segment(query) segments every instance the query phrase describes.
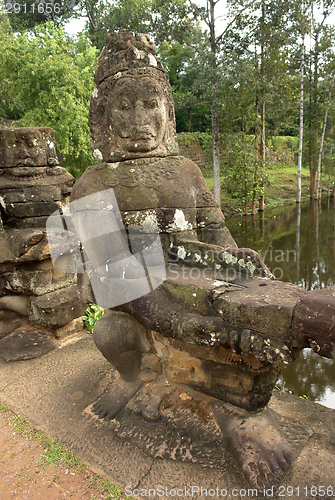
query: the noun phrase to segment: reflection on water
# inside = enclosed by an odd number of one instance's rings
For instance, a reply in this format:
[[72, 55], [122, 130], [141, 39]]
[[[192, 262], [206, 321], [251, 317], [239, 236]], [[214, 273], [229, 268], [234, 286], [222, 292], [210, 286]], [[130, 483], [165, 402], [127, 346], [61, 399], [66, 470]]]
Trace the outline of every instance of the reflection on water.
[[[323, 199], [321, 203], [313, 200], [305, 204], [279, 208], [260, 213], [255, 216], [235, 216], [227, 219], [226, 223], [239, 247], [249, 247], [258, 251], [268, 267], [278, 279], [298, 284], [307, 290], [324, 288], [335, 284], [335, 199]], [[295, 395], [306, 396], [310, 399], [335, 408], [335, 361], [322, 358], [309, 349], [304, 349], [296, 362], [290, 367], [283, 370], [279, 383]]]

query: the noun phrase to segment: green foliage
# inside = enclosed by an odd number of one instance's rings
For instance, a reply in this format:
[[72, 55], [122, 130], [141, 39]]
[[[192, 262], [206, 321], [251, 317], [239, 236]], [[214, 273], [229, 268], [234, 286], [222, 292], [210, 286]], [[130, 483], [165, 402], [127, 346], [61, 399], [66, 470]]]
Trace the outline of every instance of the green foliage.
[[177, 41], [169, 42], [164, 42], [159, 45], [159, 54], [164, 66], [167, 70], [172, 89], [175, 105], [177, 132], [187, 132], [198, 131], [207, 132], [211, 127], [211, 119], [210, 100], [204, 91], [207, 87], [200, 84], [201, 77], [203, 70], [201, 62], [198, 52], [195, 48], [199, 45], [199, 31], [189, 29], [189, 33], [184, 35], [185, 43], [181, 43]]
[[152, 0], [120, 0], [112, 1], [108, 0], [104, 1], [100, 0], [88, 0], [85, 4], [86, 12], [89, 12], [90, 21], [87, 25], [87, 34], [91, 41], [99, 51], [103, 48], [106, 34], [123, 30], [135, 31], [145, 33], [150, 33], [152, 24]]
[[149, 34], [157, 43], [174, 40], [183, 41], [192, 27], [192, 22], [188, 15], [189, 9], [188, 5], [185, 0], [85, 0], [83, 12], [88, 16], [89, 20], [86, 27], [88, 35], [93, 43], [100, 51], [103, 47], [106, 34], [122, 30], [133, 31]]
[[93, 331], [95, 324], [98, 320], [104, 313], [104, 309], [99, 306], [95, 304], [89, 304], [83, 316], [84, 325], [88, 330]]
[[205, 132], [183, 132], [178, 134], [178, 140], [179, 144], [188, 146], [192, 144], [199, 144], [204, 152], [212, 151], [211, 150], [213, 146], [212, 134]]
[[263, 187], [267, 181], [265, 173], [261, 168], [260, 162], [255, 153], [255, 141], [254, 137], [246, 136], [243, 134], [236, 134], [227, 137], [225, 141], [224, 164], [224, 186], [227, 192], [233, 199], [237, 199], [241, 202], [247, 202], [253, 199], [257, 199], [263, 192]]
[[9, 409], [8, 405], [4, 404], [5, 403], [0, 402], [0, 411], [5, 411], [6, 413]]
[[285, 151], [290, 151], [294, 153], [298, 153], [299, 143], [299, 137], [285, 136], [275, 136], [268, 140], [268, 146], [272, 146], [274, 150], [278, 153], [282, 153]]
[[2, 27], [3, 42], [0, 57], [0, 73], [2, 77], [0, 81], [1, 117], [17, 120], [17, 126], [48, 126], [55, 129], [56, 147], [64, 166], [76, 176], [90, 164], [96, 163], [91, 152], [88, 111], [91, 92], [94, 87], [93, 77], [97, 62], [97, 51], [82, 35], [76, 43], [64, 32], [63, 28], [58, 28], [51, 22], [35, 28], [34, 34], [27, 32], [15, 35], [7, 30], [6, 25]]

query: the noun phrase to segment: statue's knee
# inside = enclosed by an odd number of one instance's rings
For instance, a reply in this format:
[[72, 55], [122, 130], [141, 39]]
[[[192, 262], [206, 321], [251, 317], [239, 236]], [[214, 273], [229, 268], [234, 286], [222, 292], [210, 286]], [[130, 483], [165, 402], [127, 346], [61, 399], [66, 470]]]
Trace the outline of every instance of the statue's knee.
[[128, 351], [115, 358], [113, 365], [118, 371], [124, 380], [128, 381], [132, 381], [136, 380], [140, 371], [142, 359], [142, 353], [137, 351]]
[[[138, 372], [143, 352], [150, 352], [151, 346], [147, 336], [147, 330], [132, 317], [125, 313], [111, 310], [106, 310], [104, 315], [98, 321], [95, 326], [93, 335], [96, 345], [101, 352], [113, 365], [120, 373], [129, 371], [132, 362], [135, 370]], [[127, 364], [128, 368], [124, 369]]]

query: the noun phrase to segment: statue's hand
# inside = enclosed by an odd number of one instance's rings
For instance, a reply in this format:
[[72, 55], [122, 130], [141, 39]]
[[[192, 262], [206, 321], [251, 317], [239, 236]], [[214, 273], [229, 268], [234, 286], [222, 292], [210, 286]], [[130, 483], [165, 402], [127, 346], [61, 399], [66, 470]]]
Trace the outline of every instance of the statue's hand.
[[274, 280], [274, 277], [261, 258], [257, 251], [247, 248], [235, 248], [231, 247], [226, 249], [225, 251], [220, 254], [220, 258], [224, 261], [226, 265], [230, 265], [234, 267], [238, 266], [240, 271], [244, 271], [249, 274], [259, 277], [266, 277]]

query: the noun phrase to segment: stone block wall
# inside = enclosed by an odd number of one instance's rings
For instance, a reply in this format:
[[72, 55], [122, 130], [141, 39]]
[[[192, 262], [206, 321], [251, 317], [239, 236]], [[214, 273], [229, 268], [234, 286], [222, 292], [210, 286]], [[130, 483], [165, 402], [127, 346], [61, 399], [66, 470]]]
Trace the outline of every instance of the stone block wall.
[[67, 204], [74, 179], [64, 168], [60, 167], [55, 148], [54, 129], [44, 127], [12, 128], [0, 130], [0, 355], [1, 353], [1, 340], [27, 323], [47, 328], [56, 337], [58, 328], [65, 332], [64, 326], [81, 316], [85, 306], [77, 299], [76, 274], [61, 273], [54, 269], [50, 256], [46, 228], [46, 221], [49, 215]]

